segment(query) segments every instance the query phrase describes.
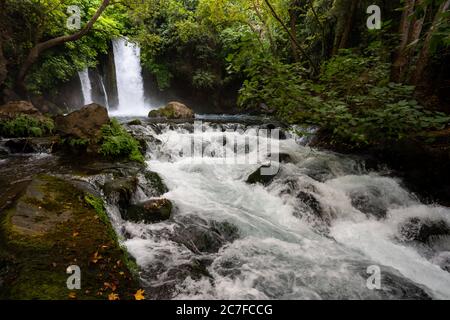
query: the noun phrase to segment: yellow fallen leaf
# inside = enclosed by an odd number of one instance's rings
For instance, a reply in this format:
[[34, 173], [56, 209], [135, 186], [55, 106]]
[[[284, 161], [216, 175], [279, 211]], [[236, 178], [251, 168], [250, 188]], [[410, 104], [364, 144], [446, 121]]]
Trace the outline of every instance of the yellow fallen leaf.
[[97, 250], [93, 256], [91, 260], [91, 262], [96, 263], [103, 258], [98, 252]]
[[74, 292], [70, 292], [68, 296], [70, 300], [71, 299], [76, 299], [77, 297], [76, 293]]
[[139, 289], [134, 296], [135, 298], [135, 300], [144, 300], [145, 298], [145, 291], [141, 289]]
[[120, 300], [119, 295], [114, 293], [112, 293], [108, 295], [108, 300], [112, 300], [112, 301], [116, 300]]

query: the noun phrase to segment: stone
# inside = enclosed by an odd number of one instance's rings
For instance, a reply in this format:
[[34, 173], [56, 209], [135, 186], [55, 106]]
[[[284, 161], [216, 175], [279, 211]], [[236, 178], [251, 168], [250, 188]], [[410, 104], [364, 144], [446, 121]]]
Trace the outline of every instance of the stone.
[[65, 116], [57, 116], [55, 119], [56, 131], [63, 136], [70, 136], [79, 139], [94, 140], [100, 137], [101, 133], [101, 127], [109, 123], [110, 121], [106, 108], [95, 103], [84, 107]]
[[122, 218], [126, 220], [138, 223], [140, 222], [149, 223], [155, 223], [163, 221], [169, 219], [172, 211], [173, 205], [169, 200], [162, 198], [158, 199], [153, 199], [140, 204], [130, 206], [126, 211], [122, 213]]
[[192, 119], [196, 116], [193, 111], [185, 105], [179, 102], [169, 102], [165, 107], [157, 110], [150, 111], [149, 116], [151, 118], [156, 118], [177, 119]]
[[35, 118], [39, 120], [43, 120], [48, 119], [42, 115], [30, 102], [26, 101], [10, 101], [0, 107], [0, 120], [10, 120], [15, 118], [20, 115], [26, 115]]

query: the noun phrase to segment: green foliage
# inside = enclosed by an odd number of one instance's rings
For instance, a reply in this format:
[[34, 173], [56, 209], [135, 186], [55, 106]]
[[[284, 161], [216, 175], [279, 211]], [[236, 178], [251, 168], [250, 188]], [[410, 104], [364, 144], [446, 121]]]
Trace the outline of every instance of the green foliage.
[[381, 143], [400, 139], [432, 129], [442, 129], [450, 123], [450, 118], [443, 113], [424, 110], [413, 97], [414, 87], [389, 82], [389, 64], [382, 62], [378, 57], [358, 55], [349, 51], [342, 51], [341, 54], [323, 64], [320, 80], [316, 82], [306, 79], [304, 70], [296, 64], [287, 64], [277, 61], [263, 60], [246, 70], [249, 80], [245, 81], [240, 93], [239, 102], [241, 106], [256, 107], [263, 103], [276, 110], [279, 117], [290, 123], [304, 123], [319, 126], [331, 134], [333, 141], [358, 146]]
[[105, 125], [101, 128], [102, 136], [100, 142], [101, 145], [99, 151], [100, 154], [106, 157], [113, 158], [127, 158], [132, 161], [143, 163], [144, 162], [144, 158], [140, 150], [140, 146], [138, 141], [137, 141], [121, 126], [117, 120], [113, 119], [109, 125]]
[[6, 137], [40, 137], [51, 134], [54, 128], [54, 123], [50, 118], [43, 120], [39, 119], [26, 115], [20, 115], [15, 118], [10, 120], [0, 120], [0, 135]]

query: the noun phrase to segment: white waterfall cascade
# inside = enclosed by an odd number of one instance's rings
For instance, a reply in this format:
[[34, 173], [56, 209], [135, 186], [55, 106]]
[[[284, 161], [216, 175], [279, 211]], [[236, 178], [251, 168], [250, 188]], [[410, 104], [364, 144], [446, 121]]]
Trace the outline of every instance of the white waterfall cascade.
[[93, 103], [92, 94], [92, 90], [91, 81], [90, 81], [88, 69], [87, 68], [83, 70], [78, 72], [81, 84], [82, 92], [84, 100], [84, 105], [90, 104]]
[[104, 84], [104, 80], [102, 76], [101, 78], [101, 84], [105, 99], [105, 102], [107, 110], [110, 110], [109, 99], [106, 89], [105, 85]]
[[147, 116], [149, 109], [145, 106], [144, 89], [144, 85], [142, 75], [142, 69], [140, 61], [140, 50], [139, 46], [122, 38], [118, 38], [113, 41], [114, 56], [116, 72], [119, 105], [117, 110], [112, 114], [116, 116]]

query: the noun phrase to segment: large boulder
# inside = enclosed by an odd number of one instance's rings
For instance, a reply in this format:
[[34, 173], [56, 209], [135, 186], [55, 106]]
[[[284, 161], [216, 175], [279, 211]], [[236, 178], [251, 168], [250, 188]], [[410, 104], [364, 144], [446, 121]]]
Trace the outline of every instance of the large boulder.
[[84, 139], [92, 141], [100, 137], [102, 126], [108, 124], [110, 121], [107, 110], [106, 108], [95, 103], [86, 106], [65, 116], [57, 116], [55, 120], [56, 130], [63, 136], [73, 137], [79, 139]]
[[[0, 299], [49, 300], [79, 299], [81, 300], [108, 299], [108, 295], [113, 291], [122, 299], [129, 299], [138, 288], [138, 284], [133, 275], [134, 267], [120, 245], [105, 209], [103, 200], [96, 194], [84, 191], [71, 181], [47, 175], [33, 176], [31, 182], [23, 185], [21, 194], [0, 216], [0, 295]], [[67, 266], [78, 265], [82, 272], [82, 290], [69, 290], [66, 285], [67, 277]], [[113, 284], [116, 289], [109, 290]]]
[[0, 120], [9, 120], [14, 119], [20, 115], [25, 115], [42, 120], [46, 119], [30, 102], [26, 101], [11, 101], [1, 106], [0, 107]]
[[185, 105], [179, 102], [169, 102], [166, 107], [155, 110], [150, 111], [149, 116], [151, 118], [156, 118], [177, 119], [194, 119], [194, 111], [189, 108]]

